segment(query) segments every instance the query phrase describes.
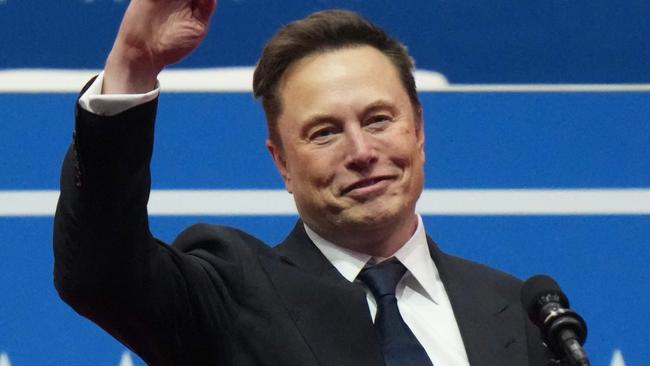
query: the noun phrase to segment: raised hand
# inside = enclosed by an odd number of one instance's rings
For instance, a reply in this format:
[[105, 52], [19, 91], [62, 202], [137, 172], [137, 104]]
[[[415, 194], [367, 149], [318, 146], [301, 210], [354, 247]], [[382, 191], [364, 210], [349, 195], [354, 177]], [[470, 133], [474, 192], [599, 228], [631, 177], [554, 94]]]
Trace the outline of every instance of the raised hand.
[[216, 0], [132, 0], [126, 11], [114, 44], [106, 63], [103, 88], [102, 93], [140, 93], [149, 91], [154, 88], [158, 73], [166, 66], [180, 60], [198, 46], [207, 33], [211, 15], [216, 7]]

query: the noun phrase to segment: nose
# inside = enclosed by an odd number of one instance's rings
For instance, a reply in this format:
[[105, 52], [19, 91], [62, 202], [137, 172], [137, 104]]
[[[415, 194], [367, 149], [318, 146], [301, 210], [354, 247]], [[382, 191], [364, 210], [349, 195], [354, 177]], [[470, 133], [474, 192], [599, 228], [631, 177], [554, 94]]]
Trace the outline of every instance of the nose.
[[376, 163], [378, 158], [372, 141], [372, 137], [362, 129], [358, 128], [347, 132], [347, 147], [348, 151], [345, 165], [348, 169], [360, 172], [367, 171]]

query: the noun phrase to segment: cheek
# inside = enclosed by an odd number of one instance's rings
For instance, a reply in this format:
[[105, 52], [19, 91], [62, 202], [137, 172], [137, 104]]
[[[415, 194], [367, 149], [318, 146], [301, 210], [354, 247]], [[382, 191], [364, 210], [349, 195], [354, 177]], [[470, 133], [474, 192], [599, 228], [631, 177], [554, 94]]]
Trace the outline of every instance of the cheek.
[[408, 168], [421, 163], [421, 152], [418, 146], [417, 140], [409, 129], [405, 129], [398, 135], [394, 135], [390, 140], [388, 147], [388, 153], [393, 163], [399, 167], [404, 168]]
[[293, 160], [293, 176], [294, 184], [302, 186], [305, 188], [320, 188], [327, 185], [332, 182], [336, 168], [330, 162], [326, 153], [312, 152], [309, 154], [301, 154], [298, 158]]

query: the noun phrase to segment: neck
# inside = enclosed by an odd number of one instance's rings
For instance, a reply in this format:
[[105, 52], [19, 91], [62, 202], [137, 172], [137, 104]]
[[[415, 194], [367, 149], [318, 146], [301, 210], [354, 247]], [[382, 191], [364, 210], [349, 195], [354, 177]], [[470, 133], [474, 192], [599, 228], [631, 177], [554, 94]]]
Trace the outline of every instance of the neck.
[[400, 249], [410, 239], [417, 229], [418, 222], [417, 215], [413, 214], [400, 222], [395, 222], [391, 225], [381, 224], [370, 227], [362, 226], [364, 227], [337, 228], [337, 230], [321, 230], [308, 224], [312, 230], [313, 230], [325, 239], [341, 247], [372, 256], [388, 258]]

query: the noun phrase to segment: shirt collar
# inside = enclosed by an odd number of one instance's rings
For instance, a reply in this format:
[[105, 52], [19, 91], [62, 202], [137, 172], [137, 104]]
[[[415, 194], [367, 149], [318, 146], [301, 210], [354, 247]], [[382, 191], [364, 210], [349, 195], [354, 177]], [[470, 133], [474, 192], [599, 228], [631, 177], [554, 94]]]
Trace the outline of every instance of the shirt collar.
[[316, 246], [328, 260], [348, 281], [353, 282], [369, 260], [373, 257], [372, 256], [351, 250], [337, 245], [323, 238], [304, 224], [305, 230], [308, 236]]
[[[421, 216], [417, 214], [418, 222], [416, 230], [412, 236], [393, 256], [399, 260], [406, 268], [408, 272], [419, 284], [425, 295], [438, 304], [439, 297], [437, 284], [440, 280], [438, 272], [434, 262], [431, 257], [424, 227]], [[339, 246], [326, 240], [312, 230], [305, 224], [305, 231], [316, 246], [330, 262], [348, 281], [353, 282], [369, 261], [381, 262], [387, 258], [374, 257]]]

